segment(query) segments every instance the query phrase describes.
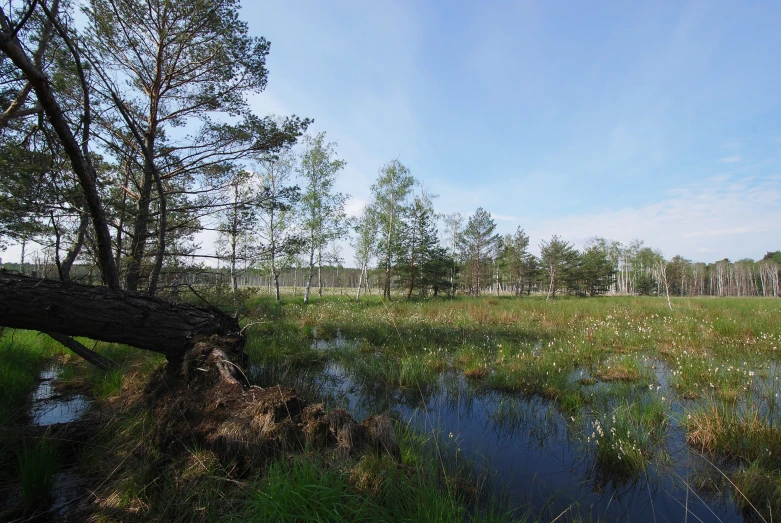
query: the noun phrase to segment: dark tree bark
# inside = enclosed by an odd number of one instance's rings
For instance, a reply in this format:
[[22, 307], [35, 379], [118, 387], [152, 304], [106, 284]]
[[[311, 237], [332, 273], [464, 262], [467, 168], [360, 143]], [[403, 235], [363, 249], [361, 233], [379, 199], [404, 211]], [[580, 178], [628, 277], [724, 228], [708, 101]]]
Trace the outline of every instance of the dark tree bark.
[[96, 340], [120, 343], [164, 354], [170, 362], [178, 364], [195, 335], [226, 335], [239, 332], [238, 321], [216, 309], [186, 304], [172, 304], [164, 300], [140, 294], [111, 289], [107, 287], [95, 287], [71, 283], [67, 286], [58, 281], [37, 279], [0, 272], [0, 325], [13, 328], [29, 329], [69, 336], [84, 336]]
[[46, 334], [56, 341], [60, 343], [85, 360], [103, 370], [112, 370], [118, 368], [118, 365], [114, 362], [89, 349], [79, 342], [67, 336], [57, 333], [50, 332]]

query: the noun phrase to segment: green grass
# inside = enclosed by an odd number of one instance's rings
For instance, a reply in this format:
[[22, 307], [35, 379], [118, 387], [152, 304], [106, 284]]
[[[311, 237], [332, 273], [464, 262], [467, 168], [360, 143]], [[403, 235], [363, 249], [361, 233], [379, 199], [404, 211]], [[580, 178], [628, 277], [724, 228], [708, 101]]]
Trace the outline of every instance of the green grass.
[[272, 463], [255, 491], [251, 494], [249, 505], [245, 514], [245, 521], [260, 522], [272, 521], [287, 522], [298, 522], [387, 521], [380, 507], [369, 498], [360, 495], [351, 488], [347, 475], [339, 470], [331, 469], [316, 462], [311, 458], [295, 456], [290, 463], [283, 459]]
[[[593, 299], [467, 298], [385, 302], [372, 295], [357, 303], [346, 296], [316, 297], [305, 307], [300, 297], [285, 299], [283, 305], [263, 296], [250, 298], [242, 308], [256, 324], [249, 329], [250, 378], [259, 385], [290, 384], [309, 401], [323, 401], [329, 371], [346, 374], [353, 386], [385, 396], [391, 410], [400, 397], [408, 407], [452, 380], [468, 377], [467, 391], [487, 391], [498, 398], [490, 413], [497, 427], [510, 433], [522, 430], [543, 441], [563, 420], [568, 436], [579, 440], [597, 472], [615, 478], [636, 479], [665, 456], [664, 443], [674, 418], [687, 433], [692, 448], [707, 453], [750, 502], [779, 514], [775, 502], [781, 478], [778, 396], [781, 386], [775, 378], [781, 361], [781, 299], [674, 299], [672, 312], [663, 299], [622, 297]], [[445, 436], [420, 433], [403, 424], [397, 426], [403, 463], [374, 456], [353, 460], [313, 454], [285, 455], [272, 460], [260, 476], [235, 478], [230, 463], [221, 463], [201, 448], [170, 456], [150, 439], [151, 418], [139, 412], [123, 412], [104, 427], [78, 459], [97, 477], [114, 474], [100, 495], [112, 508], [103, 514], [109, 519], [145, 519], [325, 521], [506, 521], [524, 518], [524, 514], [497, 504], [474, 467]], [[139, 388], [162, 358], [154, 354], [117, 345], [82, 341], [119, 364], [121, 371], [99, 372], [71, 358], [47, 338], [33, 333], [5, 331], [0, 340], [0, 416], [18, 420], [24, 403], [45, 363], [55, 357], [65, 362], [62, 380], [101, 401]], [[12, 466], [21, 445], [4, 438], [0, 458]], [[0, 474], [17, 474], [17, 467], [4, 466]], [[345, 341], [336, 345], [337, 331]], [[318, 347], [311, 346], [315, 331]], [[539, 401], [547, 408], [532, 408]]]
[[668, 414], [669, 406], [657, 395], [652, 393], [629, 401], [624, 400], [612, 410], [612, 415], [601, 418], [597, 417], [591, 421], [591, 434], [587, 435], [586, 442], [595, 448], [595, 465], [600, 476], [620, 479], [636, 477], [646, 469], [654, 455], [655, 449], [665, 436], [669, 425]]
[[[62, 355], [63, 351], [56, 342], [46, 336], [34, 332], [5, 329], [0, 334], [0, 427], [7, 428], [23, 423], [27, 419], [30, 395], [37, 385], [40, 373], [51, 360]], [[11, 431], [3, 429], [0, 433], [0, 481], [18, 480], [18, 457], [22, 451], [23, 441]]]
[[490, 500], [482, 502], [475, 494], [475, 488], [466, 472], [453, 469], [452, 464], [444, 461], [449, 453], [446, 449], [437, 449], [434, 437], [422, 435], [404, 426], [397, 426], [402, 454], [402, 467], [386, 456], [365, 455], [357, 461], [324, 460], [321, 456], [302, 454], [291, 458], [283, 457], [272, 462], [264, 475], [247, 489], [247, 500], [240, 517], [241, 521], [320, 522], [432, 522], [447, 523], [455, 521], [484, 522], [526, 521], [526, 515]]
[[58, 466], [58, 452], [54, 442], [43, 438], [34, 442], [25, 442], [18, 456], [18, 474], [22, 500], [25, 506], [29, 509], [39, 508], [41, 505], [45, 506], [49, 503], [54, 476]]
[[[767, 388], [781, 364], [781, 301], [765, 299], [673, 299], [673, 310], [669, 310], [665, 300], [651, 297], [616, 297], [583, 300], [566, 298], [548, 302], [540, 298], [471, 298], [383, 301], [376, 297], [366, 297], [358, 304], [346, 297], [324, 297], [306, 306], [298, 298], [266, 309], [272, 322], [264, 329], [265, 343], [283, 347], [286, 354], [305, 353], [314, 328], [321, 340], [339, 331], [352, 344], [322, 351], [323, 365], [335, 361], [358, 386], [419, 387], [425, 395], [427, 386], [435, 383], [441, 373], [454, 369], [471, 379], [475, 386], [554, 401], [564, 419], [599, 421], [604, 437], [597, 441], [589, 438], [596, 427], [591, 427], [581, 438], [594, 452], [595, 467], [613, 474], [636, 478], [655, 460], [664, 459], [663, 443], [672, 420], [681, 411], [713, 401], [734, 406], [755, 405], [757, 429], [743, 435], [742, 449], [762, 447], [778, 425], [778, 386]], [[511, 427], [525, 422], [528, 412], [502, 399], [492, 415], [501, 425]], [[719, 458], [731, 459], [732, 451], [725, 445], [714, 447]], [[781, 477], [781, 470], [770, 468], [768, 473], [775, 478]], [[722, 462], [724, 469], [736, 474], [738, 470]], [[732, 429], [721, 427], [724, 435]]]

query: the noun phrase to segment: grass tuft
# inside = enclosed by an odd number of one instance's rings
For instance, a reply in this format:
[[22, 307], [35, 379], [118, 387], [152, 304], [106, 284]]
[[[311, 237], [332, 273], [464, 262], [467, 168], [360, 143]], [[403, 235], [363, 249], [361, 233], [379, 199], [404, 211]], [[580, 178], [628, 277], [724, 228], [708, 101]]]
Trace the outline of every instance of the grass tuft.
[[18, 466], [22, 499], [27, 508], [33, 509], [41, 505], [47, 505], [50, 499], [53, 482], [58, 463], [58, 452], [54, 443], [45, 437], [33, 443], [25, 442], [18, 457]]

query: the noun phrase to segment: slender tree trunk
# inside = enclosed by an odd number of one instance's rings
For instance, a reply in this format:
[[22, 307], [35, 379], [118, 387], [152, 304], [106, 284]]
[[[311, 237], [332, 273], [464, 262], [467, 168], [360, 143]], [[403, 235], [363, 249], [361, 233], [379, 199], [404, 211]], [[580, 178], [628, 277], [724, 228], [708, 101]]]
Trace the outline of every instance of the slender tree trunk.
[[26, 240], [24, 237], [22, 240], [21, 250], [20, 267], [20, 272], [23, 276], [25, 273], [24, 269], [25, 261]]
[[357, 288], [356, 297], [356, 301], [360, 301], [361, 288], [363, 284], [363, 280], [364, 274], [366, 267], [366, 263], [362, 264], [362, 265]]
[[236, 237], [235, 230], [231, 237], [231, 244], [230, 271], [230, 275], [234, 297], [238, 291], [238, 272], [236, 266], [236, 253], [237, 241]]
[[322, 298], [323, 290], [322, 267], [322, 246], [318, 247], [317, 261], [318, 271], [317, 270], [318, 278], [318, 295]]
[[117, 227], [116, 239], [115, 264], [118, 269], [121, 266], [122, 254], [123, 230], [127, 212], [127, 190], [130, 174], [129, 170], [130, 170], [129, 160], [127, 160], [125, 166], [125, 175], [122, 190], [122, 200], [119, 212], [119, 217]]
[[86, 234], [89, 227], [89, 216], [87, 213], [83, 213], [81, 217], [76, 240], [67, 253], [65, 258], [60, 266], [60, 274], [63, 281], [68, 283], [70, 280], [70, 271], [84, 244]]
[[72, 338], [58, 333], [48, 332], [47, 335], [63, 345], [82, 358], [94, 365], [103, 370], [111, 370], [119, 367], [112, 361], [93, 351]]
[[[35, 66], [21, 46], [15, 35], [9, 34], [4, 30], [0, 35], [0, 50], [21, 70], [32, 85], [38, 99], [50, 123], [60, 139], [63, 149], [70, 159], [73, 170], [77, 177], [93, 222], [97, 244], [97, 254], [104, 283], [114, 289], [119, 288], [118, 274], [114, 262], [110, 235], [108, 231], [108, 224], [97, 188], [97, 176], [93, 165], [72, 132], [59, 104], [54, 95], [49, 79], [45, 73]], [[89, 111], [89, 103], [85, 94], [85, 116]], [[4, 11], [0, 10], [0, 16], [5, 17]], [[84, 143], [84, 149], [88, 144]]]
[[314, 233], [313, 230], [310, 234], [310, 250], [309, 269], [305, 293], [304, 302], [305, 304], [309, 303], [309, 299], [312, 279], [314, 274], [314, 256], [315, 252], [314, 237]]
[[141, 274], [141, 269], [144, 259], [149, 226], [152, 182], [153, 175], [146, 159], [142, 177], [142, 185], [139, 192], [139, 199], [137, 205], [136, 218], [134, 223], [128, 263], [126, 275], [126, 289], [130, 291], [137, 291], [139, 287]]
[[165, 192], [159, 171], [153, 164], [153, 173], [159, 199], [159, 214], [160, 218], [159, 222], [158, 243], [154, 262], [150, 277], [148, 292], [149, 296], [155, 296], [163, 263], [166, 246], [167, 220], [167, 205]]
[[555, 297], [555, 271], [552, 266], [551, 268], [550, 275], [550, 285], [548, 294], [546, 298], [546, 302], [547, 301], [552, 297], [556, 298]]

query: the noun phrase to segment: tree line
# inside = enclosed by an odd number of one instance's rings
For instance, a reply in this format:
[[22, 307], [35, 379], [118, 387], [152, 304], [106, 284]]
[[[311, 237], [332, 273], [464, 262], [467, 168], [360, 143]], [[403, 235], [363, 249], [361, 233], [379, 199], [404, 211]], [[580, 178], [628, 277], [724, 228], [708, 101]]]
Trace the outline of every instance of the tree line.
[[[498, 235], [492, 215], [481, 207], [470, 216], [436, 213], [435, 198], [398, 158], [381, 165], [371, 191], [371, 200], [359, 217], [347, 218], [344, 206], [350, 196], [336, 191], [337, 179], [346, 164], [324, 133], [306, 134], [311, 119], [255, 115], [248, 98], [263, 91], [269, 78], [265, 63], [271, 46], [264, 38], [251, 36], [234, 0], [89, 0], [81, 5], [87, 23], [81, 28], [73, 25], [74, 4], [61, 0], [25, 1], [4, 5], [0, 18], [0, 105], [0, 244], [21, 243], [23, 270], [28, 244], [43, 245], [35, 261], [44, 274], [68, 282], [76, 275], [93, 277], [97, 272], [108, 287], [156, 295], [170, 293], [194, 272], [213, 273], [207, 266], [217, 262], [236, 292], [250, 274], [261, 274], [279, 300], [280, 278], [301, 286], [306, 301], [330, 282], [354, 287], [357, 299], [372, 288], [387, 298], [489, 293], [504, 294], [629, 294], [779, 296], [779, 254], [770, 252], [762, 261], [695, 263], [677, 256], [669, 260], [637, 240], [627, 245], [595, 237], [580, 250], [556, 235], [539, 243], [539, 257], [530, 253], [530, 238], [521, 227], [512, 234]], [[344, 264], [341, 245], [346, 240], [354, 247], [356, 272], [341, 280], [337, 273]], [[213, 250], [197, 243], [195, 234], [211, 230], [218, 238]], [[75, 266], [95, 267], [92, 271], [74, 271]]]

